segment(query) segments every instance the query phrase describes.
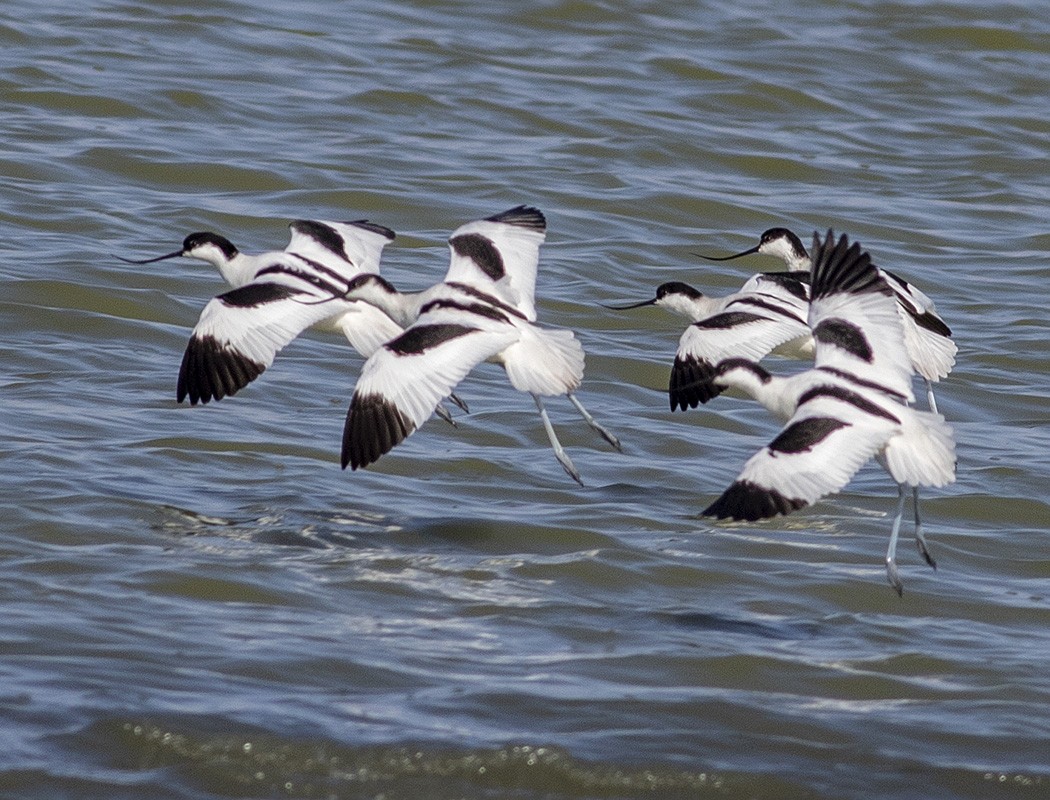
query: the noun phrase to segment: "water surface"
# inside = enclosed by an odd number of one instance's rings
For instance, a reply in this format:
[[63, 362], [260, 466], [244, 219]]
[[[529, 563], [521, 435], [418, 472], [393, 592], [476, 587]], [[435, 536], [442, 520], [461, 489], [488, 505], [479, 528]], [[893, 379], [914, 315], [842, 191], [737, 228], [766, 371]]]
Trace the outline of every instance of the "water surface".
[[[1048, 273], [1050, 11], [1024, 3], [672, 3], [156, 3], [86, 2], [67, 7], [14, 0], [0, 10], [0, 100], [4, 107], [0, 256], [3, 388], [0, 556], [0, 795], [15, 797], [673, 798], [678, 797], [1045, 797], [1050, 791], [1050, 457], [1050, 339], [1042, 287]], [[887, 587], [881, 561], [896, 493], [877, 466], [866, 467], [843, 493], [783, 520], [717, 526], [697, 516], [777, 428], [759, 407], [725, 396], [701, 412], [669, 412], [665, 382], [682, 325], [654, 309], [614, 314], [598, 304], [644, 298], [665, 279], [725, 293], [771, 261], [700, 262], [692, 253], [736, 253], [771, 225], [843, 230], [934, 298], [960, 344], [958, 366], [936, 395], [958, 438], [958, 483], [924, 495], [924, 514], [937, 572], [902, 541], [903, 599]], [[175, 404], [174, 380], [190, 328], [222, 283], [207, 265], [183, 259], [136, 268], [115, 259], [170, 252], [191, 230], [219, 230], [248, 252], [283, 247], [290, 218], [371, 219], [399, 231], [383, 266], [396, 285], [417, 289], [442, 276], [452, 228], [523, 202], [543, 208], [550, 224], [536, 292], [542, 320], [577, 331], [589, 354], [581, 400], [626, 443], [624, 455], [609, 451], [562, 401], [547, 404], [587, 487], [573, 485], [552, 458], [534, 408], [493, 365], [477, 369], [457, 392], [471, 404], [456, 430], [435, 419], [368, 471], [343, 473], [337, 463], [342, 421], [362, 360], [334, 337], [303, 336], [239, 396], [201, 409]]]

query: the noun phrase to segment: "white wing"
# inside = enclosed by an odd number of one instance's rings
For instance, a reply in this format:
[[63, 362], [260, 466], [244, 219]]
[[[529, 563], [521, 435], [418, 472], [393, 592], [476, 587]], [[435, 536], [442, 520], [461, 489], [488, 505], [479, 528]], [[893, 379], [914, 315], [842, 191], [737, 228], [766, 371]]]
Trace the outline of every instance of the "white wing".
[[396, 235], [388, 228], [363, 220], [351, 222], [338, 222], [303, 220], [296, 220], [289, 224], [291, 238], [286, 251], [307, 259], [348, 278], [363, 272], [379, 273], [382, 250]]
[[348, 306], [345, 301], [313, 302], [319, 297], [282, 273], [275, 273], [213, 298], [205, 307], [192, 333], [180, 367], [176, 396], [180, 403], [188, 396], [191, 404], [204, 403], [234, 394], [253, 380], [271, 365], [277, 353], [303, 331]]
[[880, 268], [879, 272], [896, 295], [898, 303], [898, 312], [903, 328], [906, 348], [912, 361], [915, 371], [928, 380], [935, 381], [948, 375], [954, 365], [958, 347], [951, 338], [951, 330], [937, 313], [933, 301], [920, 290], [892, 272]]
[[689, 326], [681, 337], [670, 377], [669, 394], [671, 409], [695, 407], [717, 396], [723, 389], [712, 381], [715, 366], [725, 359], [743, 358], [756, 363], [780, 345], [810, 335], [807, 320], [808, 302], [805, 285], [795, 281], [789, 283], [759, 274], [749, 279], [739, 292], [727, 298], [722, 310]]
[[458, 309], [438, 308], [425, 312], [403, 333], [385, 344], [366, 361], [352, 396], [344, 429], [341, 458], [344, 469], [348, 464], [354, 469], [368, 465], [398, 444], [431, 416], [435, 408], [476, 365], [495, 355], [519, 339], [520, 333], [513, 325]]
[[455, 230], [449, 240], [451, 254], [450, 265], [445, 281], [465, 284], [493, 294], [522, 312], [530, 322], [536, 320], [534, 297], [540, 247], [546, 236], [546, 221], [540, 210], [527, 206], [520, 206], [485, 219], [468, 223]]
[[323, 327], [333, 327], [343, 333], [354, 349], [366, 358], [370, 357], [384, 344], [402, 333], [403, 329], [381, 310], [364, 301], [351, 301], [340, 305], [345, 311], [329, 322], [325, 323]]
[[815, 362], [816, 368], [847, 373], [862, 383], [897, 396], [909, 402], [913, 399], [911, 388], [912, 363], [905, 346], [903, 332], [893, 292], [877, 272], [868, 255], [855, 243], [851, 246], [844, 235], [836, 243], [830, 230], [824, 242], [814, 236], [811, 298], [808, 321], [816, 343]]
[[[879, 451], [901, 428], [900, 416], [884, 409], [886, 398], [881, 396], [882, 403], [874, 403], [869, 397], [845, 388], [820, 387], [815, 395], [800, 404], [777, 437], [748, 460], [740, 474], [725, 492], [702, 513], [706, 516], [752, 521], [794, 511], [844, 487], [858, 470]], [[901, 414], [911, 410], [901, 406]], [[867, 411], [859, 411], [858, 403]]]

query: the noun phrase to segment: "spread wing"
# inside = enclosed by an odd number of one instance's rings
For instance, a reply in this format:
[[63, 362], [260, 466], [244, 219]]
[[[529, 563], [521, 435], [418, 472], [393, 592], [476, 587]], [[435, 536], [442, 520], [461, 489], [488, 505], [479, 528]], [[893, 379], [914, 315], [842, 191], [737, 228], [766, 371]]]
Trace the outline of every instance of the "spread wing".
[[814, 234], [812, 276], [812, 294], [808, 320], [815, 342], [815, 364], [818, 369], [844, 373], [862, 382], [910, 402], [913, 398], [911, 389], [912, 363], [905, 346], [903, 330], [898, 313], [895, 295], [857, 243], [850, 245], [845, 234], [836, 242], [830, 230], [824, 241]]
[[740, 474], [718, 499], [702, 513], [706, 516], [752, 521], [794, 511], [842, 489], [859, 469], [880, 450], [899, 429], [901, 422], [892, 410], [857, 391], [842, 387], [821, 385], [818, 378], [815, 386], [803, 396], [794, 414], [775, 438], [746, 462]]
[[520, 334], [514, 325], [499, 321], [490, 315], [472, 313], [461, 308], [438, 305], [423, 312], [415, 323], [376, 351], [365, 363], [352, 396], [344, 428], [341, 459], [344, 468], [349, 464], [353, 470], [367, 466], [401, 442], [431, 416], [437, 406], [476, 365], [495, 355], [518, 340]]
[[916, 372], [929, 380], [938, 380], [948, 375], [954, 365], [958, 347], [951, 338], [951, 330], [938, 314], [932, 300], [920, 290], [899, 276], [885, 269], [879, 269], [879, 273], [886, 281], [895, 294], [898, 304], [898, 314], [903, 325], [905, 344]]
[[363, 220], [351, 222], [336, 222], [305, 220], [294, 220], [289, 226], [291, 237], [285, 251], [299, 256], [326, 270], [330, 270], [347, 279], [363, 272], [379, 274], [382, 249], [395, 238], [395, 233], [388, 228]]
[[277, 353], [307, 328], [329, 317], [349, 304], [338, 300], [322, 303], [310, 302], [319, 298], [313, 286], [281, 273], [272, 273], [212, 299], [205, 307], [193, 331], [181, 364], [177, 387], [177, 400], [181, 402], [188, 397], [192, 404], [205, 403], [232, 395], [256, 378], [271, 365]]
[[492, 294], [516, 308], [530, 321], [536, 321], [534, 297], [540, 247], [546, 236], [546, 219], [539, 210], [528, 206], [518, 206], [494, 216], [465, 224], [453, 232], [449, 240], [451, 254], [450, 265], [445, 281], [451, 283], [462, 283]]
[[717, 396], [724, 389], [713, 382], [714, 367], [727, 358], [743, 358], [758, 362], [779, 345], [810, 335], [807, 321], [808, 293], [806, 285], [796, 280], [774, 275], [758, 274], [748, 280], [739, 292], [727, 298], [722, 310], [690, 325], [681, 337], [670, 377], [669, 394], [671, 409], [695, 407]]

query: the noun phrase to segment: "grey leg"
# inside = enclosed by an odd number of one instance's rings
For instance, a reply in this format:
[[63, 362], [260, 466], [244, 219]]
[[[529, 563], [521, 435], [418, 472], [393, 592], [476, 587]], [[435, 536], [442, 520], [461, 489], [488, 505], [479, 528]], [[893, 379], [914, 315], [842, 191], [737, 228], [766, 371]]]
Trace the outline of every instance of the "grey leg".
[[894, 520], [886, 556], [886, 566], [889, 583], [901, 597], [903, 593], [903, 585], [900, 579], [896, 563], [896, 550], [906, 497], [904, 484], [899, 484], [899, 499], [896, 516]]
[[618, 438], [595, 420], [571, 391], [566, 395], [590, 427], [594, 430], [612, 446], [618, 451], [622, 452], [622, 447]]
[[935, 413], [939, 413], [934, 395], [932, 382], [928, 379], [924, 379], [926, 384], [928, 406], [929, 410]]
[[579, 473], [558, 439], [549, 418], [546, 410], [539, 396], [533, 393], [534, 400], [538, 409], [555, 456], [566, 472], [571, 477], [582, 486], [584, 486]]
[[928, 565], [935, 569], [937, 565], [930, 553], [923, 533], [919, 510], [919, 504], [918, 487], [913, 487], [913, 501], [915, 525], [915, 534], [917, 546], [920, 553]]

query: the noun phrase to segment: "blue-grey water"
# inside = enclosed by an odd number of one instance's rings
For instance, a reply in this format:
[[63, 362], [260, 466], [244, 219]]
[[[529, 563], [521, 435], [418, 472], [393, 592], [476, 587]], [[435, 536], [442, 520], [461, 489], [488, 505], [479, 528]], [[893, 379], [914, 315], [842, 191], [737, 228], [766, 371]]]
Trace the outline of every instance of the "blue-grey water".
[[[0, 318], [3, 330], [0, 387], [0, 796], [14, 798], [1050, 798], [1050, 224], [1050, 5], [1028, 2], [525, 2], [37, 2], [9, 0], [0, 9]], [[959, 343], [958, 365], [936, 394], [958, 437], [958, 482], [923, 494], [926, 532], [940, 568], [923, 565], [906, 530], [900, 549], [903, 598], [888, 587], [882, 563], [896, 490], [875, 464], [863, 469], [845, 491], [792, 516], [755, 524], [717, 524], [697, 516], [777, 428], [759, 406], [727, 396], [690, 413], [669, 412], [665, 385], [682, 322], [653, 309], [612, 313], [599, 304], [645, 299], [661, 281], [684, 280], [717, 295], [778, 264], [763, 256], [712, 265], [691, 254], [742, 251], [770, 226], [845, 231], [932, 297]], [[175, 404], [175, 376], [191, 328], [222, 282], [210, 266], [183, 258], [139, 268], [116, 259], [169, 253], [193, 230], [221, 231], [248, 252], [284, 247], [289, 219], [371, 219], [399, 231], [383, 270], [399, 287], [421, 288], [443, 275], [452, 228], [523, 202], [537, 205], [550, 222], [536, 293], [543, 322], [576, 330], [589, 353], [581, 399], [625, 444], [613, 453], [557, 398], [547, 405], [587, 487], [570, 482], [553, 459], [533, 404], [493, 365], [479, 367], [457, 390], [472, 408], [455, 429], [435, 419], [365, 472], [338, 468], [342, 419], [362, 361], [342, 340], [312, 333], [294, 342], [262, 377], [235, 397], [202, 408]]]

